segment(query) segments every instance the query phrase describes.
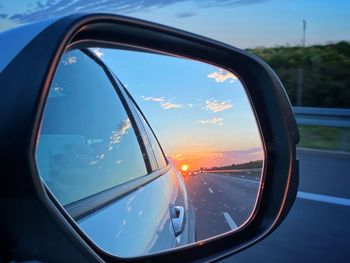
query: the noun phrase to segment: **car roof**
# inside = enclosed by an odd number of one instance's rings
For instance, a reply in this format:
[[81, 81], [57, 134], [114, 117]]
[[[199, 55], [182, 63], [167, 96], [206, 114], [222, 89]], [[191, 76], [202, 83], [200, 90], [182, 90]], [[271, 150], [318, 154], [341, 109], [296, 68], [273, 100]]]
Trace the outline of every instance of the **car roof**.
[[7, 66], [25, 46], [41, 32], [46, 28], [61, 18], [59, 17], [23, 25], [0, 33], [0, 48], [1, 52], [0, 69], [0, 74]]

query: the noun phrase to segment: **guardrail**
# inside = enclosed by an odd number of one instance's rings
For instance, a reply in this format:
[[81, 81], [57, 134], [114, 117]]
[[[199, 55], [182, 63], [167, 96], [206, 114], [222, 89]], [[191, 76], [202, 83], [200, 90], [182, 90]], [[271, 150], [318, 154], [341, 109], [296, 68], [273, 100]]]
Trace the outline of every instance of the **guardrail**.
[[298, 124], [301, 125], [324, 126], [329, 127], [350, 128], [350, 109], [344, 109], [324, 108], [302, 107], [292, 107]]
[[344, 151], [344, 146], [347, 140], [346, 135], [345, 128], [350, 128], [350, 109], [321, 108], [311, 107], [293, 107], [293, 109], [296, 119], [298, 125], [315, 126], [319, 126], [340, 128], [340, 131], [338, 141], [338, 148]]

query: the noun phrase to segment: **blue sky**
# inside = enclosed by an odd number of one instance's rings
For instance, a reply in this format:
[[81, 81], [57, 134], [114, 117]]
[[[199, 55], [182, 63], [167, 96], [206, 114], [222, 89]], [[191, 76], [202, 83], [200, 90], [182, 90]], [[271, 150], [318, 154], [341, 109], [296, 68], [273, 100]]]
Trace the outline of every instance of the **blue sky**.
[[98, 49], [97, 53], [112, 70], [130, 92], [147, 118], [161, 143], [166, 154], [182, 164], [186, 163], [197, 169], [203, 166], [220, 166], [262, 159], [262, 145], [254, 114], [241, 82], [231, 73], [211, 65], [187, 59], [132, 51], [104, 49]]
[[306, 44], [320, 44], [343, 40], [350, 40], [350, 1], [346, 0], [221, 0], [150, 0], [146, 1], [136, 0], [123, 1], [107, 0], [26, 0], [21, 1], [5, 0], [0, 0], [0, 31], [26, 23], [77, 12], [107, 12], [131, 16], [172, 26], [203, 35], [243, 48], [262, 46], [291, 45], [300, 45], [302, 33], [302, 19], [307, 19], [307, 27]]

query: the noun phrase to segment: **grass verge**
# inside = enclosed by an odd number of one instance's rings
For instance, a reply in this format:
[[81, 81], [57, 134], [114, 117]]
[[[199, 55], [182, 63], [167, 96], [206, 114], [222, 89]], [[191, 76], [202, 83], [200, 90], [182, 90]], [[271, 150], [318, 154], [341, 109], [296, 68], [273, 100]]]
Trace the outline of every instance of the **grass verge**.
[[299, 126], [299, 129], [301, 138], [300, 142], [298, 146], [300, 147], [309, 148], [331, 150], [337, 150], [350, 152], [350, 129], [338, 128], [329, 127], [309, 126]]

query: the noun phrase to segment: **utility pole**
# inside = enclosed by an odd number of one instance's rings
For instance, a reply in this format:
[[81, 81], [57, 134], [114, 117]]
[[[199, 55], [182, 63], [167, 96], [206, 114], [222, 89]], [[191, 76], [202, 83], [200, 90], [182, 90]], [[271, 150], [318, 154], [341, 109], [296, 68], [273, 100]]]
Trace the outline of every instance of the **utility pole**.
[[[297, 106], [302, 106], [302, 102], [303, 86], [303, 76], [304, 74], [303, 69], [301, 66], [298, 70], [297, 88]], [[306, 27], [307, 23], [305, 19], [303, 19], [303, 33], [302, 44], [302, 48], [305, 48], [306, 42]]]
[[306, 26], [307, 24], [305, 19], [303, 19], [303, 35], [302, 44], [304, 48], [306, 43], [306, 41], [305, 43], [306, 39]]

